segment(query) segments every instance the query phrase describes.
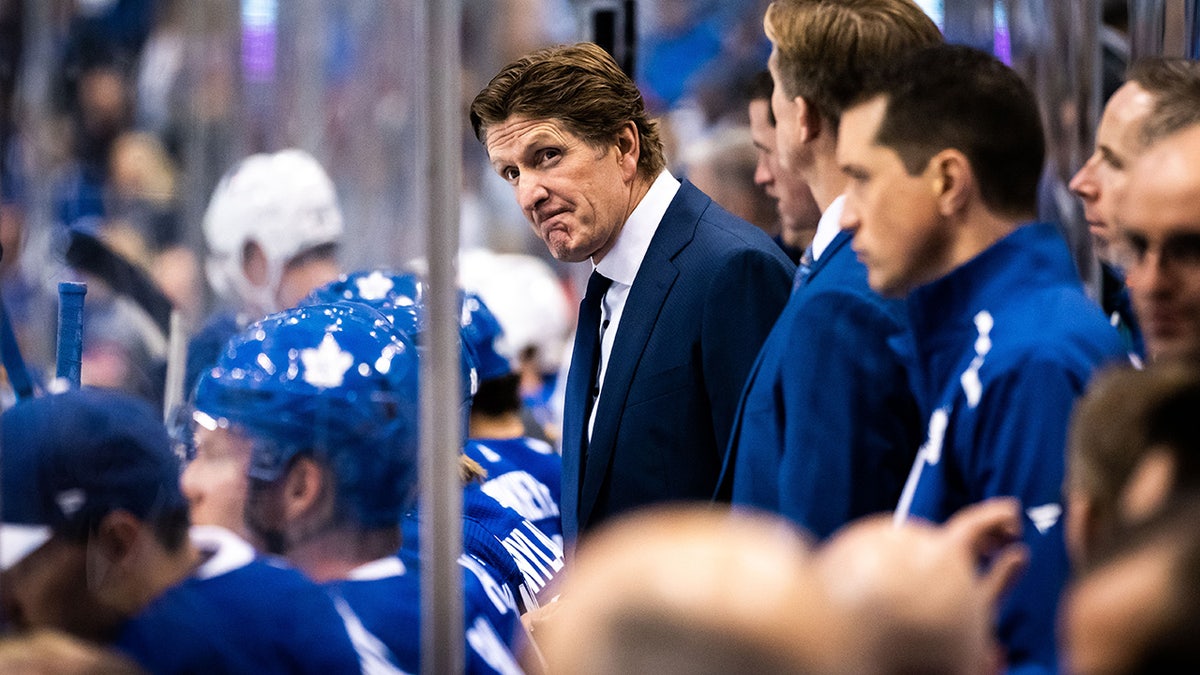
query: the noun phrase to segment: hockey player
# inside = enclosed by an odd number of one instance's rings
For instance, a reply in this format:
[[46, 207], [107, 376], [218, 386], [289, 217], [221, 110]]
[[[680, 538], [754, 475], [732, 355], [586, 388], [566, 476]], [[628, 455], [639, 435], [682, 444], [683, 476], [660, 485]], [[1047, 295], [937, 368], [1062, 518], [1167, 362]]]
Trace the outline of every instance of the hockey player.
[[558, 386], [574, 324], [575, 302], [567, 292], [564, 282], [544, 259], [528, 254], [498, 253], [484, 249], [470, 249], [459, 253], [459, 282], [464, 291], [478, 294], [501, 325], [515, 361], [513, 365], [518, 374], [525, 435], [558, 444], [562, 426], [562, 393]]
[[[230, 341], [216, 367], [202, 377], [196, 392], [197, 422], [247, 440], [251, 449], [245, 514], [247, 525], [268, 549], [281, 554], [328, 590], [345, 620], [365, 665], [414, 672], [419, 668], [419, 584], [417, 573], [396, 554], [401, 545], [400, 517], [415, 495], [418, 409], [418, 359], [415, 347], [378, 312], [357, 303], [308, 306], [275, 314], [251, 326]], [[515, 608], [499, 589], [491, 589], [492, 608], [470, 604], [479, 595], [467, 592], [465, 636], [469, 672], [519, 672], [507, 645], [515, 631]], [[509, 620], [506, 625], [494, 625], [492, 619], [498, 612]]]
[[463, 453], [478, 463], [488, 471], [482, 490], [505, 506], [512, 508], [562, 546], [560, 508], [562, 459], [547, 442], [525, 436], [521, 413], [522, 403], [519, 390], [519, 375], [513, 371], [503, 331], [498, 321], [479, 296], [468, 292], [463, 298], [462, 321], [462, 336], [476, 363], [480, 387], [472, 399], [468, 440]]
[[156, 413], [144, 403], [113, 392], [85, 389], [29, 400], [8, 410], [0, 420], [0, 473], [3, 477], [0, 535], [0, 586], [6, 623], [20, 630], [50, 628], [116, 647], [152, 673], [357, 673], [360, 664], [344, 625], [328, 595], [296, 571], [258, 558], [247, 543], [220, 527], [189, 527], [187, 506], [178, 486], [179, 465]]
[[341, 271], [336, 257], [344, 229], [343, 218], [332, 181], [315, 158], [300, 149], [289, 149], [273, 154], [257, 154], [246, 158], [226, 173], [214, 191], [202, 222], [209, 252], [206, 269], [210, 285], [226, 305], [196, 335], [189, 346], [185, 386], [190, 393], [200, 375], [215, 363], [226, 341], [247, 324], [279, 310], [293, 306], [315, 288], [338, 277]]
[[[511, 591], [523, 612], [554, 594], [547, 587], [563, 565], [561, 539], [545, 533], [510, 504], [506, 504], [479, 483], [491, 477], [485, 471], [465, 469], [463, 479], [464, 550], [486, 565]], [[380, 311], [400, 332], [411, 336], [418, 346], [422, 345], [424, 328], [423, 285], [415, 275], [374, 270], [349, 274], [314, 291], [305, 302], [334, 301], [366, 304]], [[464, 434], [479, 379], [479, 363], [489, 375], [495, 371], [500, 357], [492, 351], [476, 351], [473, 346], [499, 330], [494, 318], [484, 319], [478, 309], [482, 304], [476, 296], [464, 295], [460, 323], [463, 345], [463, 406]], [[419, 512], [414, 511], [405, 520], [405, 551], [415, 559], [418, 551]], [[478, 457], [491, 462], [483, 453], [472, 454], [468, 446], [466, 464], [475, 463]], [[543, 513], [552, 509], [546, 507], [537, 511]], [[550, 492], [545, 486], [538, 494]]]

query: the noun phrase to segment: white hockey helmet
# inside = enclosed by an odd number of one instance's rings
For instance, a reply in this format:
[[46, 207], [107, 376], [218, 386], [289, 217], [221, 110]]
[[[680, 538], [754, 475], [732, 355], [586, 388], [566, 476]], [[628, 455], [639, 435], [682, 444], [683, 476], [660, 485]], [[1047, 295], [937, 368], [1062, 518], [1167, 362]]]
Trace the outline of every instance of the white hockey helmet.
[[[219, 295], [262, 312], [277, 311], [275, 298], [284, 266], [299, 254], [321, 245], [339, 242], [344, 230], [343, 219], [332, 181], [318, 162], [309, 153], [296, 149], [288, 149], [272, 154], [256, 154], [246, 158], [222, 177], [208, 205], [203, 224], [209, 255], [206, 267], [210, 284]], [[268, 266], [268, 284], [256, 287], [244, 274], [243, 251], [248, 242], [254, 242], [263, 250]]]
[[483, 248], [459, 252], [459, 280], [463, 289], [479, 295], [503, 328], [507, 343], [517, 354], [530, 347], [536, 348], [543, 371], [552, 372], [558, 369], [572, 325], [574, 311], [563, 285], [548, 263], [534, 256], [521, 254], [498, 254]]

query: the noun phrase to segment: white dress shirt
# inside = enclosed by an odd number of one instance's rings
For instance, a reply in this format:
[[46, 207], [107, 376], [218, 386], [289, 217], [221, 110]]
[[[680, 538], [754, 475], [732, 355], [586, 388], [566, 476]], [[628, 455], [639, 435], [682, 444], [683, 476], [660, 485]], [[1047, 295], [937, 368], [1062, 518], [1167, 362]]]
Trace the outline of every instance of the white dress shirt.
[[665, 169], [658, 176], [623, 226], [613, 247], [593, 269], [613, 281], [601, 302], [601, 348], [597, 386], [598, 392], [588, 422], [588, 437], [590, 441], [609, 359], [628, 294], [659, 224], [682, 184]]
[[845, 197], [844, 193], [833, 200], [821, 216], [812, 242], [813, 260], [817, 260], [841, 230], [839, 222], [844, 208]]

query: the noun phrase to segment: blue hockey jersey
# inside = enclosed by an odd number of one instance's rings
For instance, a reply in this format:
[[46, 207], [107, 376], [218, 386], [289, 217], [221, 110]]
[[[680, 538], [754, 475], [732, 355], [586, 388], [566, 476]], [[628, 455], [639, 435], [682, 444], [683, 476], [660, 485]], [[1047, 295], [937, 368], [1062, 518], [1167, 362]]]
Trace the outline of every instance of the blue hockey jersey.
[[488, 474], [482, 490], [502, 505], [513, 509], [562, 546], [562, 528], [560, 514], [562, 459], [549, 444], [533, 438], [522, 437], [510, 439], [471, 439], [465, 444], [464, 453], [485, 468]]
[[164, 593], [123, 625], [113, 646], [156, 675], [172, 673], [313, 673], [359, 673], [359, 658], [335, 605], [321, 588], [295, 570], [257, 556], [251, 546], [232, 533], [213, 526], [193, 526], [191, 539], [208, 558], [190, 577]]
[[[421, 597], [419, 571], [407, 567], [399, 557], [393, 556], [360, 567], [352, 572], [347, 579], [329, 582], [324, 585], [341, 613], [353, 642], [363, 661], [363, 672], [420, 672], [420, 613]], [[516, 608], [498, 601], [493, 605], [474, 575], [464, 570], [463, 604], [465, 672], [477, 674], [509, 674], [522, 672], [508, 646], [516, 629]], [[497, 610], [502, 611], [500, 626], [494, 623]]]

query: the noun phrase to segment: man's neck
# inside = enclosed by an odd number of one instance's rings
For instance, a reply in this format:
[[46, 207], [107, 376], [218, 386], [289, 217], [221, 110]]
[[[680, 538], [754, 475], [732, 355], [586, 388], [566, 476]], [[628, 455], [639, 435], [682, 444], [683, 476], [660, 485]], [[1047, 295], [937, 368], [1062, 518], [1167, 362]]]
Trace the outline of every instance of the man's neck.
[[306, 538], [286, 551], [286, 558], [315, 582], [322, 583], [346, 578], [352, 570], [367, 563], [397, 554], [401, 545], [400, 526], [371, 529], [361, 529], [346, 525], [327, 528]]
[[812, 162], [802, 173], [812, 192], [814, 200], [822, 213], [826, 211], [831, 203], [846, 190], [847, 180], [837, 163], [836, 154], [836, 140], [828, 133], [814, 140], [815, 145]]
[[978, 204], [968, 215], [961, 220], [954, 229], [956, 236], [951, 246], [950, 253], [951, 266], [948, 272], [965, 264], [1017, 229], [1022, 223], [1029, 222], [1032, 218], [996, 215]]
[[630, 186], [629, 196], [620, 227], [613, 234], [603, 248], [594, 253], [590, 258], [592, 265], [598, 265], [608, 253], [612, 250], [634, 211], [646, 196], [653, 184], [657, 176], [648, 180], [642, 177], [640, 173], [635, 176]]
[[524, 426], [519, 412], [511, 412], [498, 415], [488, 415], [473, 413], [470, 418], [469, 434], [471, 438], [490, 439], [511, 439], [523, 437], [525, 432]]
[[[138, 581], [136, 587], [130, 587], [122, 594], [127, 603], [121, 610], [126, 615], [135, 615], [164, 593], [189, 578], [207, 557], [189, 540], [185, 540], [176, 551], [166, 551], [155, 545], [145, 547], [144, 551], [147, 557], [137, 565], [142, 571], [137, 574]], [[155, 536], [147, 532], [145, 536]]]

